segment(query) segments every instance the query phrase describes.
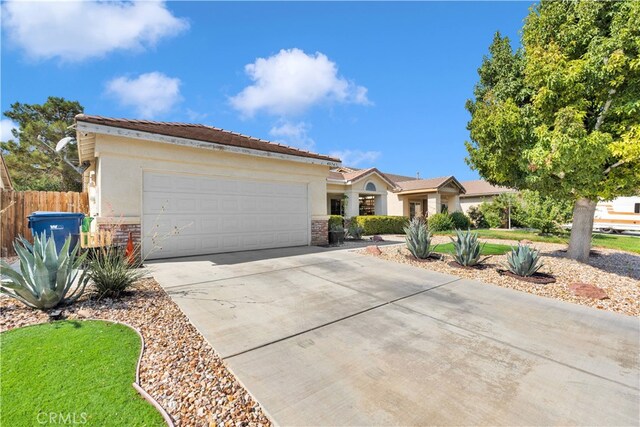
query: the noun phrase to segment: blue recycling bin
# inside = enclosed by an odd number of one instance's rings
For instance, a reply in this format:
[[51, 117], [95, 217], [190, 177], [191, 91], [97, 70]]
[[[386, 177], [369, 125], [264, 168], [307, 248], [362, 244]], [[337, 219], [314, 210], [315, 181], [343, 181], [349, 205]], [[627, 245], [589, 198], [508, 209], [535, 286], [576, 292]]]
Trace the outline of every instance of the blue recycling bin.
[[85, 215], [81, 213], [59, 212], [34, 212], [28, 216], [28, 223], [33, 235], [41, 235], [46, 232], [47, 237], [53, 235], [58, 254], [63, 248], [66, 238], [71, 235], [70, 251], [78, 244], [81, 224]]

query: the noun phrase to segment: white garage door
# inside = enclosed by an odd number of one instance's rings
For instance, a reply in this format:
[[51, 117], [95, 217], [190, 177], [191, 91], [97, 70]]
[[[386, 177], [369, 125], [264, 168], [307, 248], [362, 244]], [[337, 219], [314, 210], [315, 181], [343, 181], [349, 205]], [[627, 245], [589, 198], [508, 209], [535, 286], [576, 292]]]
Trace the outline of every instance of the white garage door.
[[292, 183], [225, 179], [220, 177], [192, 176], [145, 172], [143, 191], [143, 250], [149, 259], [292, 246], [307, 245], [309, 241], [310, 221], [308, 215], [307, 185], [303, 183]]

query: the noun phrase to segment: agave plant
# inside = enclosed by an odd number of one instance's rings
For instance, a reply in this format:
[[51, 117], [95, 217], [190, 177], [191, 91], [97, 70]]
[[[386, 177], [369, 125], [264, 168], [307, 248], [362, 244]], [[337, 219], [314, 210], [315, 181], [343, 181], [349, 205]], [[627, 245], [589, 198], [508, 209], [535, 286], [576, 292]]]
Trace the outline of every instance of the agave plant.
[[511, 273], [525, 277], [531, 276], [537, 272], [542, 266], [540, 255], [538, 250], [534, 249], [527, 245], [519, 245], [516, 247], [512, 247], [511, 252], [507, 254], [507, 263], [506, 267]]
[[129, 259], [123, 248], [109, 246], [105, 248], [97, 249], [92, 260], [89, 263], [89, 276], [97, 293], [98, 297], [117, 297], [132, 286], [145, 275], [145, 270], [138, 268], [137, 264], [131, 264]]
[[484, 247], [484, 244], [480, 244], [477, 233], [473, 233], [468, 230], [466, 231], [456, 230], [456, 239], [451, 238], [455, 251], [453, 255], [456, 262], [461, 265], [471, 267], [482, 263], [485, 260], [480, 260], [482, 248]]
[[363, 234], [364, 234], [364, 229], [362, 226], [358, 225], [356, 221], [352, 219], [347, 230], [347, 234], [352, 238], [356, 240], [360, 240], [361, 239]]
[[407, 247], [413, 256], [419, 259], [426, 259], [432, 256], [437, 245], [431, 247], [431, 240], [432, 236], [428, 229], [428, 228], [423, 219], [416, 217], [411, 220], [408, 226], [404, 228], [406, 236], [406, 241]]
[[43, 232], [42, 236], [35, 235], [33, 246], [21, 236], [13, 244], [20, 261], [20, 272], [15, 271], [4, 261], [0, 261], [0, 293], [10, 296], [33, 308], [42, 309], [49, 309], [55, 307], [66, 298], [66, 302], [72, 302], [78, 299], [82, 294], [89, 278], [85, 270], [81, 275], [74, 290], [70, 292], [86, 255], [77, 256], [78, 246], [69, 251], [71, 236], [67, 238], [61, 251], [57, 253], [53, 236], [47, 238]]

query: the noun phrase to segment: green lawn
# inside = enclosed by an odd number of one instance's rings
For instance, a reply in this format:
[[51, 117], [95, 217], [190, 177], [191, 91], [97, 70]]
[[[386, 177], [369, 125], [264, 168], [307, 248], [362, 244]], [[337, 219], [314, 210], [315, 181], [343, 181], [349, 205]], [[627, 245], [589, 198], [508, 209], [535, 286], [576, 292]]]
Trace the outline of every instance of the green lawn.
[[160, 413], [137, 393], [131, 384], [135, 381], [135, 369], [141, 346], [140, 338], [136, 332], [126, 326], [102, 321], [61, 321], [16, 329], [0, 334], [0, 345], [2, 349], [2, 362], [0, 366], [0, 426], [24, 426], [70, 424], [92, 426], [159, 426], [166, 425]]
[[[557, 235], [540, 235], [535, 232], [518, 230], [496, 230], [482, 229], [480, 230], [473, 230], [478, 232], [479, 237], [486, 238], [516, 240], [528, 240], [541, 242], [567, 244], [569, 240], [569, 233]], [[620, 250], [638, 253], [640, 253], [640, 238], [631, 236], [613, 235], [593, 233], [593, 246]], [[451, 232], [449, 233], [441, 233], [447, 235], [452, 235], [455, 233]]]
[[[481, 251], [481, 255], [501, 255], [510, 251], [512, 247], [508, 245], [489, 243], [485, 243]], [[435, 251], [439, 253], [454, 254], [455, 250], [452, 242], [444, 244], [440, 244], [436, 247]]]

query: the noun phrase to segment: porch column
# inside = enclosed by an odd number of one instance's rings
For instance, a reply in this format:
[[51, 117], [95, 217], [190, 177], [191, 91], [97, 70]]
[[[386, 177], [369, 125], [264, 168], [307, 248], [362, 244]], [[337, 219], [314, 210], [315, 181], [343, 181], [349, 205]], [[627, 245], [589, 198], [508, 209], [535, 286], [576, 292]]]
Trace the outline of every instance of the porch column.
[[385, 195], [377, 195], [375, 201], [375, 215], [384, 215], [384, 216], [388, 215], [387, 202], [387, 196]]
[[347, 204], [345, 212], [345, 217], [348, 218], [359, 215], [359, 193], [356, 191], [348, 191], [346, 194], [348, 198], [347, 200]]
[[460, 199], [459, 195], [452, 195], [449, 197], [448, 204], [448, 209], [450, 213], [458, 211], [462, 211], [460, 204]]

